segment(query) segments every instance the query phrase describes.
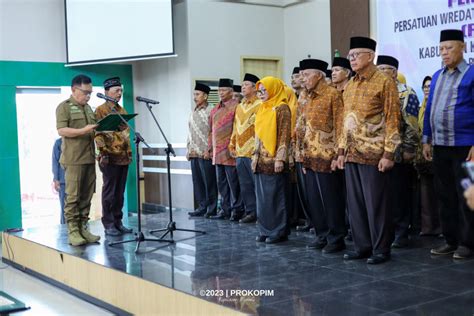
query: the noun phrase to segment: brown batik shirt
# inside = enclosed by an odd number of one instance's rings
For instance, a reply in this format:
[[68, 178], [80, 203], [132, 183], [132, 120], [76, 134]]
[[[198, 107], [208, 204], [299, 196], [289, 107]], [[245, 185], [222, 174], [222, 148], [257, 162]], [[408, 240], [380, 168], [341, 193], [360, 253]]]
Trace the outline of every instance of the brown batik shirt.
[[254, 173], [271, 174], [275, 174], [275, 161], [280, 161], [284, 162], [284, 172], [289, 170], [289, 149], [291, 138], [291, 113], [288, 105], [282, 103], [282, 105], [275, 107], [277, 123], [277, 138], [275, 156], [273, 157], [270, 155], [257, 135], [255, 136], [256, 140], [256, 146], [254, 154], [252, 158], [252, 169]]
[[[99, 152], [99, 156], [104, 157], [108, 157], [108, 163], [116, 165], [128, 165], [131, 161], [131, 154], [130, 135], [129, 128], [118, 131], [111, 131], [97, 132], [95, 138], [96, 147]], [[112, 113], [114, 113], [111, 108], [115, 107], [115, 111], [121, 114], [127, 114], [126, 110], [118, 104], [117, 105], [109, 102], [106, 102], [98, 107], [95, 112], [97, 121]]]
[[313, 91], [305, 91], [299, 99], [303, 105], [303, 112], [301, 116], [301, 122], [304, 126], [304, 133], [297, 136], [303, 138], [298, 141], [303, 144], [302, 158], [303, 166], [316, 172], [331, 172], [331, 162], [337, 158], [338, 148], [338, 139], [341, 133], [344, 107], [341, 94], [336, 90], [321, 79]]

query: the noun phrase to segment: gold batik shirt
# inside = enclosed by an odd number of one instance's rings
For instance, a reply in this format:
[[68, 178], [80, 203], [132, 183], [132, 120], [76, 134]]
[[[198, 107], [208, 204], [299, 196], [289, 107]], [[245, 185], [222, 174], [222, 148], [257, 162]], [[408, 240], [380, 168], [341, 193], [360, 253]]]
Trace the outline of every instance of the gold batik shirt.
[[347, 162], [371, 165], [377, 165], [382, 157], [393, 160], [395, 150], [401, 141], [399, 132], [400, 120], [400, 109], [398, 92], [395, 82], [385, 75], [372, 64], [361, 73], [356, 74], [349, 82], [343, 94], [344, 109], [343, 128], [339, 143], [339, 154], [345, 154]]
[[255, 149], [255, 116], [260, 104], [263, 102], [255, 96], [250, 99], [243, 99], [236, 109], [233, 125], [233, 129], [229, 147], [230, 154], [234, 157], [244, 157], [251, 158]]

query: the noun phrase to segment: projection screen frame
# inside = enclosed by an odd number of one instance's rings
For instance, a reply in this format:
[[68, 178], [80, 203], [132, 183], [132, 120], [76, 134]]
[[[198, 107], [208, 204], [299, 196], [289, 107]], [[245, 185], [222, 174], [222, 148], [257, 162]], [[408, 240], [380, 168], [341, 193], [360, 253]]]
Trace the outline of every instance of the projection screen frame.
[[174, 24], [174, 13], [173, 0], [170, 0], [171, 8], [171, 29], [172, 47], [172, 51], [168, 53], [152, 54], [143, 55], [127, 56], [123, 56], [119, 57], [89, 60], [70, 62], [69, 59], [68, 29], [67, 16], [67, 1], [69, 0], [64, 0], [64, 13], [65, 23], [66, 57], [66, 61], [65, 66], [67, 67], [88, 65], [109, 63], [130, 61], [139, 60], [154, 59], [172, 57], [176, 57], [177, 55], [175, 51]]

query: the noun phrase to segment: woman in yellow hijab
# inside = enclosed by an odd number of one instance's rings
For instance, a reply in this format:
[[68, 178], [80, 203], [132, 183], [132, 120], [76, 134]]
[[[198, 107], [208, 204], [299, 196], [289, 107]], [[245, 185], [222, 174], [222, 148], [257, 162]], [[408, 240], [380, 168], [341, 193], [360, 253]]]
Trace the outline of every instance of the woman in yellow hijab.
[[[425, 160], [422, 153], [422, 147], [423, 147], [420, 136], [419, 143], [417, 149], [417, 154], [415, 162], [415, 168], [417, 169], [419, 177], [419, 186], [421, 217], [421, 229], [420, 236], [426, 236], [438, 235], [442, 232], [439, 215], [440, 207], [436, 195], [434, 180], [433, 166], [431, 161]], [[432, 78], [427, 76], [423, 79], [422, 86], [424, 96], [418, 115], [418, 131], [419, 135], [422, 135], [426, 105], [430, 90]]]
[[255, 174], [255, 185], [257, 204], [257, 218], [259, 233], [256, 240], [260, 242], [273, 243], [286, 241], [290, 231], [288, 224], [288, 192], [289, 182], [288, 173], [288, 154], [291, 136], [292, 117], [285, 85], [280, 79], [273, 77], [266, 77], [257, 82], [257, 95], [262, 101], [255, 120], [256, 147], [252, 162], [253, 170]]

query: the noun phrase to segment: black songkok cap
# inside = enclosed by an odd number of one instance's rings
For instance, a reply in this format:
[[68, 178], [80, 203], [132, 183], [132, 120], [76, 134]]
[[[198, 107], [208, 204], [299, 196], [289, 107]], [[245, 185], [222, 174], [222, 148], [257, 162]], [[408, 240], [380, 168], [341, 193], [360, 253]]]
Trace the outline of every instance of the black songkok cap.
[[300, 70], [313, 69], [319, 70], [323, 72], [326, 72], [328, 65], [329, 64], [321, 60], [315, 59], [305, 59], [301, 61], [300, 62]]
[[464, 42], [464, 35], [462, 31], [460, 30], [453, 29], [449, 29], [447, 30], [442, 30], [440, 34], [440, 42], [447, 41], [459, 41]]
[[233, 80], [226, 78], [222, 78], [218, 80], [220, 81], [219, 82], [218, 87], [227, 87], [232, 88], [233, 86]]
[[292, 76], [294, 74], [298, 74], [300, 71], [300, 67], [294, 67], [293, 69]]
[[337, 66], [342, 67], [347, 69], [352, 70], [351, 65], [350, 67], [350, 62], [347, 58], [339, 57], [335, 57], [333, 60], [332, 67], [336, 67]]
[[400, 62], [395, 58], [391, 56], [385, 55], [379, 55], [377, 59], [377, 65], [389, 65], [395, 67], [397, 70]]
[[233, 89], [235, 93], [236, 92], [241, 93], [241, 86], [239, 85], [233, 85]]
[[115, 86], [121, 86], [120, 78], [118, 77], [114, 77], [112, 78], [106, 79], [103, 83], [105, 89], [108, 89]]
[[211, 90], [210, 87], [204, 84], [196, 82], [196, 84], [194, 90], [202, 91], [203, 92], [207, 94], [209, 94], [210, 90]]
[[248, 73], [246, 73], [244, 77], [243, 81], [248, 81], [252, 82], [256, 84], [260, 79], [256, 76], [252, 74]]
[[350, 40], [350, 49], [362, 48], [366, 48], [375, 51], [376, 49], [376, 41], [370, 38], [366, 37], [351, 37]]

